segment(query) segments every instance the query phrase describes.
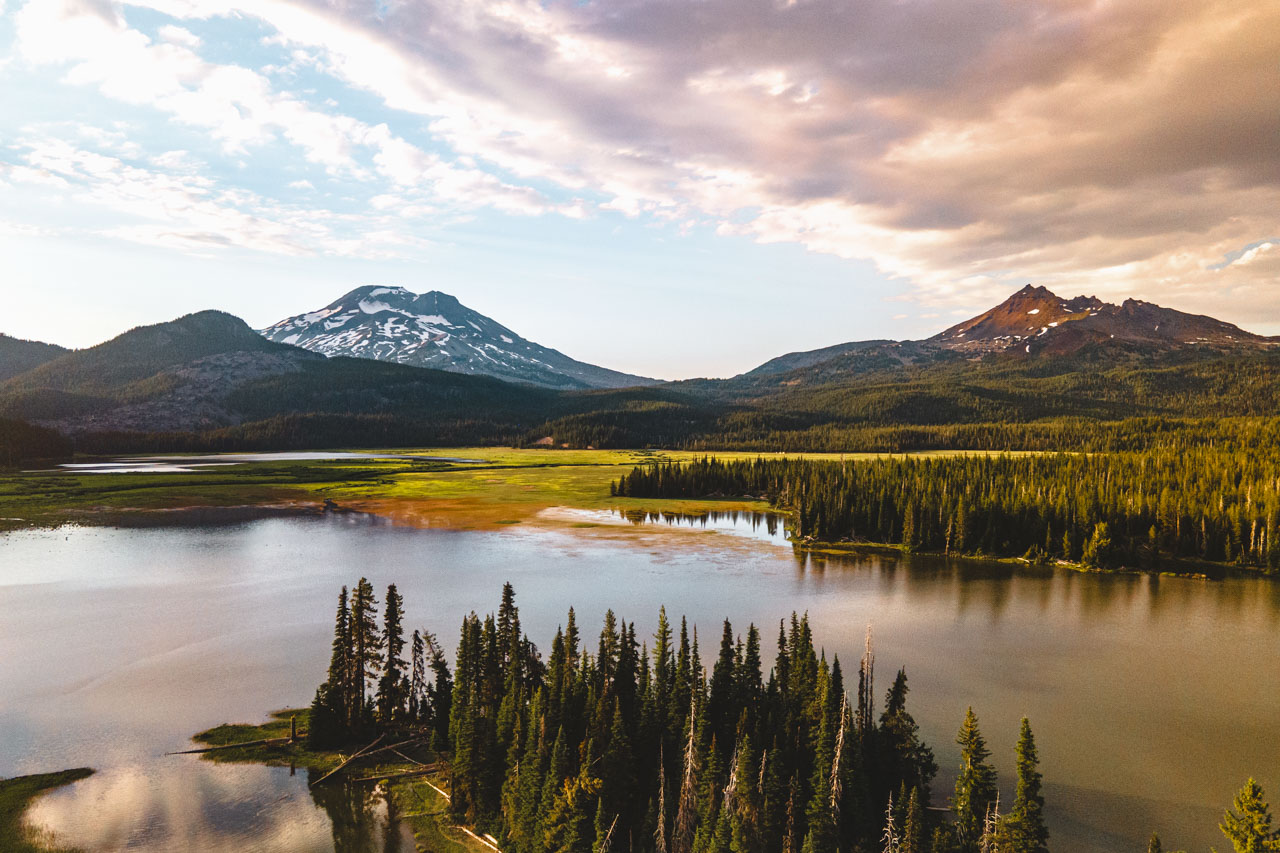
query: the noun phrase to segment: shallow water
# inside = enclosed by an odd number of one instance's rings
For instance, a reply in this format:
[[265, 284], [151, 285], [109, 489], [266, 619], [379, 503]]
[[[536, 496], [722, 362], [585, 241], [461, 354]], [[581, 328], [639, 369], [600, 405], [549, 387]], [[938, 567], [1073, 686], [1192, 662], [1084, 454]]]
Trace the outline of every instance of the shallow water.
[[699, 625], [709, 655], [726, 616], [742, 631], [753, 620], [769, 639], [790, 611], [809, 611], [818, 643], [854, 666], [868, 624], [874, 625], [880, 694], [899, 666], [907, 666], [912, 690], [909, 703], [948, 778], [957, 759], [952, 741], [967, 704], [976, 707], [1009, 797], [1018, 718], [1030, 716], [1041, 754], [1055, 851], [1139, 850], [1156, 827], [1169, 848], [1223, 846], [1214, 826], [1244, 777], [1253, 774], [1279, 800], [1280, 584], [1252, 578], [1209, 581], [1016, 569], [1004, 564], [898, 557], [798, 558], [764, 516], [643, 520], [598, 514], [490, 531], [419, 530], [357, 515], [265, 520], [216, 527], [88, 528], [15, 532], [0, 536], [0, 776], [89, 764], [101, 773], [39, 800], [32, 818], [85, 850], [329, 851], [340, 833], [344, 849], [381, 849], [387, 818], [375, 802], [353, 812], [350, 801], [316, 803], [287, 768], [230, 767], [161, 753], [185, 747], [190, 734], [225, 721], [259, 721], [270, 709], [306, 704], [324, 674], [337, 589], [364, 574], [379, 588], [396, 581], [405, 597], [409, 628], [428, 627], [450, 645], [464, 612], [494, 610], [503, 580], [514, 582], [525, 628], [544, 650], [571, 603], [588, 638], [608, 607], [651, 635], [659, 604]]

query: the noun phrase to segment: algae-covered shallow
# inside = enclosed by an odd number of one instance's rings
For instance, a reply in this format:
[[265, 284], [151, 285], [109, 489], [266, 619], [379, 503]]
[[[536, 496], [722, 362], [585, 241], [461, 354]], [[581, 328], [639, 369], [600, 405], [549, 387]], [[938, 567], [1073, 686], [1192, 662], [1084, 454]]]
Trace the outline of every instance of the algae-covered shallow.
[[935, 789], [944, 797], [957, 761], [952, 741], [967, 704], [976, 707], [1010, 795], [1013, 743], [1022, 714], [1032, 718], [1042, 757], [1054, 849], [1085, 852], [1140, 849], [1154, 827], [1171, 846], [1201, 849], [1215, 843], [1220, 810], [1251, 773], [1270, 791], [1279, 789], [1267, 752], [1280, 738], [1273, 697], [1280, 691], [1280, 586], [1257, 577], [1207, 581], [1149, 576], [1087, 575], [1055, 569], [884, 553], [801, 554], [769, 532], [770, 518], [742, 511], [698, 520], [568, 507], [566, 517], [468, 529], [412, 527], [358, 512], [201, 525], [142, 527], [81, 526], [13, 531], [0, 537], [0, 773], [14, 775], [89, 764], [98, 774], [36, 800], [29, 819], [84, 850], [327, 852], [355, 837], [368, 849], [407, 849], [405, 816], [430, 810], [372, 798], [353, 801], [322, 785], [319, 800], [307, 786], [307, 766], [237, 764], [162, 753], [192, 748], [191, 735], [231, 721], [259, 725], [267, 709], [308, 705], [327, 668], [337, 588], [366, 574], [378, 590], [395, 581], [406, 599], [406, 629], [430, 629], [450, 647], [463, 613], [492, 611], [503, 581], [514, 583], [526, 631], [545, 649], [571, 604], [587, 637], [608, 607], [652, 635], [659, 605], [714, 634], [725, 616], [740, 628], [753, 621], [767, 633], [792, 611], [807, 612], [827, 655], [855, 661], [872, 623], [882, 672], [908, 667], [912, 708], [944, 771]]

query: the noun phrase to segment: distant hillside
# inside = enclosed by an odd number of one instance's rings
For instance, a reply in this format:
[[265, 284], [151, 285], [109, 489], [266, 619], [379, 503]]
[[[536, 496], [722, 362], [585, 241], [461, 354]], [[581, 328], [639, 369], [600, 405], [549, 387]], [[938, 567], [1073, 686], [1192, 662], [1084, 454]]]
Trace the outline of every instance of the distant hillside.
[[613, 389], [563, 390], [364, 358], [332, 357], [267, 340], [230, 315], [208, 311], [126, 333], [99, 346], [64, 354], [0, 384], [0, 418], [20, 419], [76, 436], [80, 449], [207, 449], [498, 442], [607, 447], [675, 447], [774, 450], [893, 450], [930, 448], [1096, 448], [1102, 424], [1143, 417], [1149, 425], [1116, 441], [1154, 441], [1168, 419], [1274, 418], [1280, 410], [1280, 349], [1274, 341], [1213, 320], [1131, 301], [1116, 307], [1088, 298], [1061, 300], [1041, 288], [1022, 290], [996, 308], [926, 341], [866, 341], [779, 357], [742, 376]]
[[67, 352], [65, 348], [56, 345], [20, 339], [0, 334], [0, 382], [30, 370]]
[[782, 374], [797, 369], [813, 366], [847, 354], [881, 350], [885, 347], [897, 343], [888, 339], [845, 343], [814, 350], [789, 353], [766, 362], [743, 375], [753, 377]]
[[654, 380], [626, 374], [577, 361], [553, 349], [531, 342], [499, 323], [467, 307], [448, 294], [432, 291], [420, 295], [399, 287], [362, 287], [356, 289], [321, 309], [282, 320], [261, 332], [269, 340], [298, 346], [329, 356], [348, 356], [485, 376], [556, 389], [614, 388], [656, 384]]
[[514, 387], [492, 379], [344, 358], [327, 359], [316, 353], [264, 339], [236, 317], [209, 310], [166, 323], [137, 328], [97, 346], [67, 354], [0, 384], [0, 416], [17, 418], [75, 434], [94, 432], [166, 432], [216, 429], [255, 420], [296, 413], [377, 414], [391, 412], [435, 424], [448, 419], [484, 423], [500, 413], [538, 411], [547, 392]]
[[302, 363], [317, 360], [319, 356], [266, 341], [236, 317], [217, 311], [202, 311], [169, 322], [135, 328], [97, 346], [67, 353], [0, 384], [0, 411], [2, 415], [55, 426], [66, 432], [112, 429], [158, 430], [180, 428], [209, 428], [234, 422], [236, 417], [223, 406], [223, 398], [234, 388], [262, 376], [300, 369]]

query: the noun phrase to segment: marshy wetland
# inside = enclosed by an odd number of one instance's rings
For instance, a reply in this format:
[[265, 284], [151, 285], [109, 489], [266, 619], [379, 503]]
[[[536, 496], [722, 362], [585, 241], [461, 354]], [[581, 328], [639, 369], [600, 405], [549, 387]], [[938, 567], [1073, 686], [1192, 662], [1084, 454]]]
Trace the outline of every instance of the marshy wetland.
[[315, 795], [304, 767], [228, 763], [163, 753], [190, 748], [192, 735], [228, 722], [263, 723], [272, 709], [307, 705], [328, 661], [334, 589], [365, 574], [377, 589], [395, 581], [406, 601], [406, 627], [434, 630], [451, 651], [462, 614], [494, 610], [503, 581], [515, 584], [526, 631], [543, 646], [573, 605], [588, 637], [609, 607], [651, 636], [662, 604], [713, 638], [726, 616], [738, 627], [754, 621], [769, 638], [779, 619], [806, 610], [826, 653], [852, 665], [872, 624], [882, 672], [908, 668], [915, 715], [942, 768], [936, 790], [944, 797], [956, 768], [955, 730], [968, 704], [978, 711], [1006, 787], [1012, 783], [1012, 744], [1023, 714], [1036, 724], [1054, 849], [1088, 851], [1141, 849], [1155, 827], [1171, 848], [1203, 849], [1220, 842], [1214, 828], [1224, 804], [1249, 774], [1273, 791], [1280, 726], [1273, 709], [1280, 688], [1280, 585], [1261, 577], [1203, 579], [1078, 573], [1062, 569], [880, 552], [828, 554], [797, 551], [785, 538], [785, 523], [759, 502], [612, 499], [607, 485], [649, 453], [464, 450], [415, 452], [481, 462], [413, 458], [259, 459], [190, 472], [86, 473], [43, 471], [0, 478], [0, 515], [14, 519], [0, 539], [0, 776], [92, 766], [94, 775], [36, 798], [27, 818], [48, 840], [86, 850], [308, 851], [413, 849], [409, 824], [379, 797], [338, 787]]

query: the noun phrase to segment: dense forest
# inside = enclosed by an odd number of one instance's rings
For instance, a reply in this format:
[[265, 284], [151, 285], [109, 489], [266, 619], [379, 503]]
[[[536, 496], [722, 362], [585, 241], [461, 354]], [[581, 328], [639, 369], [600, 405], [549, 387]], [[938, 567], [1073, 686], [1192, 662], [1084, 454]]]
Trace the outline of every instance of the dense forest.
[[[434, 633], [418, 629], [406, 637], [404, 604], [395, 584], [386, 589], [381, 624], [375, 590], [365, 578], [339, 594], [328, 679], [316, 690], [307, 741], [317, 749], [345, 748], [381, 736], [428, 745], [447, 768], [450, 819], [494, 836], [505, 853], [598, 853], [603, 850], [690, 853], [1045, 853], [1049, 849], [1038, 755], [1030, 725], [1024, 718], [1016, 745], [1013, 798], [1001, 801], [990, 751], [971, 708], [956, 737], [958, 771], [954, 789], [946, 794], [932, 788], [938, 765], [907, 708], [907, 675], [901, 669], [877, 703], [875, 657], [869, 637], [857, 674], [847, 685], [840, 662], [820, 651], [804, 615], [780, 622], [773, 666], [766, 671], [761, 635], [753, 624], [742, 637], [725, 620], [713, 666], [705, 668], [696, 635], [682, 618], [678, 630], [661, 610], [652, 646], [637, 637], [635, 625], [607, 612], [594, 653], [581, 635], [571, 608], [545, 659], [522, 630], [513, 587], [505, 584], [497, 614], [465, 616], [452, 669]], [[1263, 790], [1250, 778], [1224, 814], [1219, 827], [1237, 853], [1266, 853], [1280, 848]], [[1162, 853], [1161, 840], [1153, 833], [1147, 853]]]
[[612, 486], [615, 496], [658, 497], [759, 496], [790, 512], [792, 535], [801, 540], [887, 543], [930, 552], [1076, 561], [1090, 567], [1159, 569], [1183, 561], [1226, 563], [1273, 573], [1280, 567], [1280, 457], [1270, 453], [1248, 453], [1234, 446], [1218, 447], [1176, 437], [1165, 446], [1145, 452], [889, 458], [855, 462], [773, 459], [726, 461], [713, 458], [637, 468]]
[[[905, 452], [941, 450], [1105, 452], [1168, 449], [1205, 445], [1234, 448], [1242, 452], [1267, 453], [1280, 449], [1280, 418], [1177, 419], [1148, 417], [1103, 422], [1070, 418], [1031, 423], [989, 423], [855, 427], [832, 425], [787, 429], [747, 414], [733, 415], [719, 423], [706, 411], [686, 421], [669, 406], [656, 402], [617, 418], [625, 427], [599, 423], [599, 415], [582, 416], [581, 428], [557, 431], [557, 445], [600, 448], [662, 448], [706, 451], [739, 450], [778, 452]], [[0, 429], [9, 449], [7, 458], [19, 461], [80, 454], [94, 454], [316, 449], [342, 447], [402, 447], [496, 445], [530, 446], [547, 442], [547, 424], [532, 428], [513, 418], [461, 407], [450, 416], [418, 417], [384, 413], [304, 413], [284, 414], [205, 431], [122, 431], [82, 433], [51, 443], [44, 437], [50, 430], [9, 419]], [[746, 422], [758, 423], [759, 429], [737, 431]], [[648, 425], [636, 432], [632, 427], [647, 418]]]
[[691, 380], [654, 388], [567, 395], [558, 401], [553, 415], [527, 433], [575, 446], [818, 451], [949, 449], [1100, 449], [1088, 429], [1128, 421], [1198, 421], [1208, 418], [1271, 418], [1280, 408], [1280, 351], [1216, 354], [1184, 349], [1160, 353], [1107, 345], [1066, 356], [1025, 359], [993, 354], [974, 360], [942, 352], [912, 364], [885, 364], [857, 353], [779, 375], [745, 375], [726, 380]]
[[1015, 797], [999, 806], [996, 774], [975, 714], [968, 712], [957, 738], [961, 771], [947, 810], [929, 810], [937, 764], [907, 708], [907, 674], [897, 672], [881, 703], [877, 701], [874, 655], [870, 640], [849, 690], [839, 661], [818, 651], [806, 616], [779, 623], [775, 666], [765, 673], [761, 634], [753, 624], [743, 637], [725, 621], [713, 666], [704, 668], [696, 634], [682, 619], [678, 630], [661, 611], [652, 647], [638, 639], [635, 625], [607, 612], [594, 654], [583, 640], [571, 609], [545, 660], [521, 629], [514, 591], [507, 583], [496, 615], [465, 617], [451, 671], [433, 634], [420, 630], [405, 638], [403, 601], [394, 585], [387, 589], [381, 627], [373, 588], [363, 579], [339, 596], [329, 675], [313, 701], [309, 742], [320, 749], [366, 741], [380, 732], [413, 733], [431, 742], [448, 764], [452, 819], [495, 836], [506, 853], [617, 851], [680, 853], [874, 851], [957, 853], [1047, 851], [1038, 757], [1030, 725], [1024, 720], [1018, 741]]
[[65, 457], [72, 453], [72, 441], [53, 430], [12, 419], [0, 418], [0, 469], [16, 467], [27, 460]]

